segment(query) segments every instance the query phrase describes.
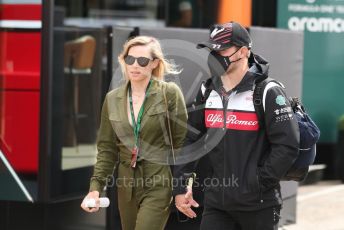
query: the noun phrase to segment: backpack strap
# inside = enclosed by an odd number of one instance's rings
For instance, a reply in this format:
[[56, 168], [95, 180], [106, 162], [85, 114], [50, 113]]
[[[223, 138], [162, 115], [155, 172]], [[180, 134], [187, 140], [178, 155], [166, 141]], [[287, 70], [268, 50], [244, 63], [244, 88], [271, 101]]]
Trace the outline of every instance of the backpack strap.
[[283, 88], [285, 87], [279, 82], [272, 78], [268, 78], [270, 77], [261, 80], [257, 80], [255, 83], [255, 86], [253, 94], [253, 100], [254, 106], [258, 119], [258, 121], [260, 129], [265, 129], [265, 121], [264, 117], [265, 111], [264, 105], [265, 105], [264, 99], [265, 100], [264, 96], [264, 92], [266, 88], [266, 87], [270, 82], [274, 82], [275, 83], [279, 86]]
[[203, 93], [203, 89], [202, 89], [202, 93], [201, 100], [200, 99], [201, 104], [204, 104], [210, 95], [210, 94], [213, 89], [212, 82], [212, 78], [207, 79], [204, 83], [202, 88], [203, 88], [204, 86], [204, 91]]
[[258, 121], [260, 129], [264, 129], [265, 127], [264, 111], [263, 102], [263, 94], [265, 87], [272, 79], [271, 78], [267, 78], [265, 79], [256, 81], [255, 84], [255, 86], [253, 94], [253, 100], [254, 106], [258, 119]]

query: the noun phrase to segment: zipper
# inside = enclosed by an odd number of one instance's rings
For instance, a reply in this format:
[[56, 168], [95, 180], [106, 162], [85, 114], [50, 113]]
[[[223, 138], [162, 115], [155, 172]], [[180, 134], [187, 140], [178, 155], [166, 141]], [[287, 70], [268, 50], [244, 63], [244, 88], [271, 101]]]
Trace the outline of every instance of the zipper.
[[226, 114], [229, 101], [230, 94], [227, 99], [227, 100], [223, 97], [225, 96], [220, 96], [222, 100], [223, 108], [223, 113], [224, 119], [223, 130], [226, 130], [226, 116], [227, 116]]
[[[226, 101], [222, 95], [223, 112], [223, 130], [225, 132], [227, 132], [226, 127], [226, 114], [229, 100], [229, 96], [227, 101]], [[225, 168], [226, 170], [225, 163], [225, 152], [227, 151], [223, 151], [223, 158], [224, 156], [223, 163], [223, 174], [224, 180], [226, 177], [226, 173]], [[225, 204], [225, 190], [223, 187], [222, 191], [222, 195], [223, 205]], [[223, 139], [223, 150], [227, 149], [226, 148], [226, 143]]]
[[226, 114], [228, 105], [228, 101], [227, 99], [227, 104], [224, 100], [223, 98], [222, 100], [223, 107], [224, 119], [224, 123], [223, 128], [225, 131], [226, 127]]

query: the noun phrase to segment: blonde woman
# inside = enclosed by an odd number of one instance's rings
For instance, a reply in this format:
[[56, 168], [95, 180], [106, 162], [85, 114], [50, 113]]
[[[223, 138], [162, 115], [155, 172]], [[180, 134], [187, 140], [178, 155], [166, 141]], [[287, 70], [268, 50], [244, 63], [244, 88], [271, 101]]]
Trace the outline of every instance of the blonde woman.
[[100, 207], [90, 208], [85, 207], [85, 199], [92, 198], [99, 202], [99, 195], [106, 184], [107, 178], [112, 175], [115, 164], [119, 161], [116, 184], [118, 192], [118, 203], [123, 230], [163, 230], [168, 219], [170, 204], [172, 200], [172, 178], [170, 168], [167, 162], [171, 157], [171, 143], [176, 150], [182, 146], [186, 131], [187, 114], [184, 100], [181, 90], [173, 83], [167, 83], [163, 81], [165, 74], [178, 73], [175, 66], [166, 61], [159, 42], [154, 37], [138, 36], [128, 41], [124, 46], [123, 51], [118, 58], [123, 74], [126, 79], [126, 84], [108, 93], [103, 104], [99, 134], [97, 142], [98, 153], [93, 175], [90, 184], [90, 191], [80, 206], [87, 212], [96, 212]]

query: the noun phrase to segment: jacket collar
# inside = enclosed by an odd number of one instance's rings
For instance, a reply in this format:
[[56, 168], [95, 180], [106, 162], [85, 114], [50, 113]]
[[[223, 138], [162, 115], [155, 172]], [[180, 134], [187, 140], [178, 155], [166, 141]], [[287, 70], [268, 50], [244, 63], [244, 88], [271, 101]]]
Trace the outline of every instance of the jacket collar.
[[[153, 79], [152, 84], [149, 90], [146, 101], [145, 100], [143, 118], [141, 127], [142, 129], [145, 125], [147, 117], [145, 115], [150, 109], [155, 107], [155, 106], [163, 101], [162, 89], [161, 88], [161, 83], [159, 80]], [[129, 81], [128, 81], [124, 84], [119, 88], [118, 87], [118, 92], [116, 95], [116, 97], [118, 101], [118, 105], [122, 107], [123, 108], [118, 111], [120, 114], [121, 119], [124, 121], [128, 120], [127, 107], [127, 94], [129, 85]], [[128, 127], [132, 128], [131, 127], [130, 124], [128, 122]]]
[[[269, 64], [267, 60], [266, 60], [262, 57], [251, 52], [251, 54], [248, 60], [248, 63], [250, 68], [243, 78], [239, 83], [232, 91], [236, 91], [238, 93], [249, 90], [254, 88], [255, 81], [260, 81], [268, 77], [269, 68]], [[220, 77], [212, 76], [211, 79], [212, 86], [209, 86], [213, 89], [214, 89], [218, 91], [223, 85], [223, 84]]]
[[[251, 71], [252, 67], [251, 67], [249, 71], [248, 70], [242, 79], [237, 86], [236, 86], [230, 91], [235, 91], [238, 93], [246, 91], [250, 89], [253, 89], [254, 82], [256, 79], [256, 73]], [[221, 78], [215, 77], [217, 78], [213, 78], [213, 80], [214, 88], [215, 88], [217, 92], [223, 85]]]

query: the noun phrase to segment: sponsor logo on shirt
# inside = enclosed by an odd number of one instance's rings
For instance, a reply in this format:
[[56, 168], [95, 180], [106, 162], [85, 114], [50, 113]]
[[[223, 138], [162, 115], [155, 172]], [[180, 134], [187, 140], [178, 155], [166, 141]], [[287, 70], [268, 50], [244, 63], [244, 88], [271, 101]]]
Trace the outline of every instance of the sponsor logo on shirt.
[[292, 108], [289, 106], [290, 107], [280, 108], [282, 109], [277, 109], [274, 111], [276, 115], [278, 115], [286, 113], [291, 113], [292, 112]]
[[205, 123], [207, 128], [224, 128], [236, 130], [242, 130], [255, 131], [259, 129], [258, 119], [256, 114], [251, 112], [241, 112], [227, 111], [226, 114], [226, 124], [224, 124], [224, 116], [223, 111], [215, 110], [205, 110]]
[[275, 121], [276, 123], [281, 122], [288, 121], [293, 119], [293, 114], [289, 113], [287, 114], [283, 114], [276, 117], [275, 118], [276, 120]]

